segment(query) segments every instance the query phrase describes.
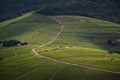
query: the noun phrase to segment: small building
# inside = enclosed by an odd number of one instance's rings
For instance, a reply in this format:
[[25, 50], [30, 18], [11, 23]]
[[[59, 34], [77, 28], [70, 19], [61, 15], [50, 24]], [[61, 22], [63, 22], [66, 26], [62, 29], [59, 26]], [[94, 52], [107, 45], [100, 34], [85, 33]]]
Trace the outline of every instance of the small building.
[[109, 39], [107, 42], [108, 45], [120, 45], [120, 39]]
[[22, 44], [17, 44], [19, 46]]
[[118, 39], [114, 40], [118, 43], [120, 43], [120, 39]]
[[25, 42], [22, 41], [16, 45], [20, 46], [23, 45], [27, 45], [29, 43]]

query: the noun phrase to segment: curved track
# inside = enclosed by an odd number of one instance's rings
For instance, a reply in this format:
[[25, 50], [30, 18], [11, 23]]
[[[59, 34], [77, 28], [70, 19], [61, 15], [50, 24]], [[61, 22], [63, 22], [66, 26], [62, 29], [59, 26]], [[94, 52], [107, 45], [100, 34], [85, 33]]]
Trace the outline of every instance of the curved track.
[[[92, 67], [80, 65], [76, 64], [63, 61], [58, 60], [50, 57], [44, 56], [37, 52], [35, 48], [33, 48], [32, 51], [35, 55], [41, 58], [41, 57], [46, 59], [54, 61], [65, 64], [79, 67], [89, 69], [100, 71], [105, 72], [117, 74], [120, 74], [120, 72], [113, 71], [109, 70], [101, 69]], [[63, 23], [58, 20], [57, 21], [61, 26], [61, 27], [56, 33], [51, 40], [45, 43], [38, 47], [43, 47], [50, 44], [54, 42], [56, 38], [60, 35], [64, 28], [64, 27]]]

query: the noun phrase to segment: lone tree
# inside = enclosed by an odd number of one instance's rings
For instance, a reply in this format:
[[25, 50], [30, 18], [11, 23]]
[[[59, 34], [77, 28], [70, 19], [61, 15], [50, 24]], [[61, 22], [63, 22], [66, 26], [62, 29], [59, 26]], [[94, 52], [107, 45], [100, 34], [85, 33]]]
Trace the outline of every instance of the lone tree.
[[0, 60], [2, 60], [4, 59], [0, 57]]
[[108, 45], [113, 45], [113, 43], [112, 39], [109, 39], [107, 42]]
[[2, 42], [4, 41], [0, 41], [0, 44], [4, 43]]

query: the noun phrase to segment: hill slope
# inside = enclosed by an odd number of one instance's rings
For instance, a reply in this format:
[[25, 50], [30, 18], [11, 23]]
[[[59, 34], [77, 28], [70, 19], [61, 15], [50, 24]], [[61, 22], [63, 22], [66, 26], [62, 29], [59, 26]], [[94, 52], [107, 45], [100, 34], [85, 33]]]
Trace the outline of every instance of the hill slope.
[[[39, 14], [31, 12], [23, 15], [19, 17], [0, 23], [0, 40], [4, 40], [15, 39], [22, 41], [28, 42], [28, 45], [22, 46], [9, 47], [7, 48], [0, 46], [0, 59], [2, 56], [3, 60], [0, 60], [0, 80], [35, 80], [33, 79], [40, 80], [82, 80], [80, 79], [87, 80], [119, 80], [120, 78], [120, 74], [109, 72], [85, 68], [78, 66], [60, 63], [55, 61], [46, 59], [46, 58], [34, 56], [34, 54], [30, 51], [34, 48], [41, 54], [48, 57], [56, 59], [61, 61], [68, 62], [72, 64], [83, 65], [87, 67], [94, 67], [98, 69], [104, 69], [110, 71], [108, 70], [115, 72], [120, 72], [120, 55], [115, 53], [116, 54], [108, 54], [108, 50], [114, 50], [115, 47], [105, 44], [107, 39], [120, 37], [115, 33], [120, 29], [120, 25], [112, 22], [95, 19], [81, 16], [43, 16]], [[56, 39], [52, 44], [42, 47], [40, 47], [41, 45], [46, 43], [50, 41], [56, 34], [60, 29], [60, 25], [64, 25], [64, 28], [60, 36], [56, 38]], [[61, 22], [63, 24], [59, 24], [57, 21]], [[116, 48], [116, 50], [120, 50], [118, 49]], [[119, 49], [119, 46], [115, 46], [118, 47]], [[105, 77], [108, 76], [110, 77]]]

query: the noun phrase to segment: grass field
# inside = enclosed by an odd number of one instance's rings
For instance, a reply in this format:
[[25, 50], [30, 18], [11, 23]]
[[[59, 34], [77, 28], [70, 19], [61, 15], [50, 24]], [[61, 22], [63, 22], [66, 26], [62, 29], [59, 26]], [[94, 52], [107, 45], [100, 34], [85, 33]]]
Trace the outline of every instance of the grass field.
[[[120, 54], [116, 53], [112, 54], [109, 54], [108, 51], [119, 51], [119, 45], [117, 46], [110, 46], [105, 43], [109, 39], [113, 39], [120, 38], [120, 34], [116, 33], [120, 30], [120, 25], [115, 23], [110, 22], [81, 16], [42, 16], [42, 15], [31, 12], [29, 12], [19, 17], [6, 21], [0, 23], [0, 40], [4, 40], [15, 39], [22, 41], [28, 42], [28, 45], [5, 48], [1, 46], [0, 47], [0, 55], [3, 59], [4, 60], [0, 60], [0, 80], [119, 80], [120, 78], [120, 74], [117, 74], [106, 72], [83, 68], [57, 62], [49, 60], [44, 58], [40, 58], [35, 55], [31, 52], [32, 48], [36, 48], [38, 52], [39, 52], [43, 55], [62, 61], [73, 63], [80, 65], [88, 66], [97, 68], [102, 69], [120, 72]], [[56, 19], [62, 22], [64, 26], [64, 30], [62, 32], [59, 37], [56, 38], [55, 42], [47, 46], [41, 47], [37, 47], [47, 42], [53, 37], [56, 32], [60, 28], [60, 24], [56, 21]]]

